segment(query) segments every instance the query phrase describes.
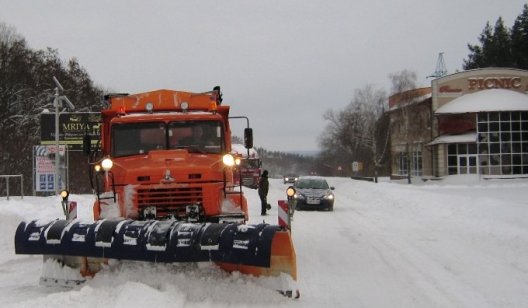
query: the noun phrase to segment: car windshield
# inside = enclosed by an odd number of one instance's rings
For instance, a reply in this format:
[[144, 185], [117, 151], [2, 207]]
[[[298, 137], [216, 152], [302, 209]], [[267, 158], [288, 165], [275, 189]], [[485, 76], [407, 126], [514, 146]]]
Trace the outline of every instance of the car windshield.
[[205, 153], [220, 154], [224, 151], [224, 146], [221, 122], [217, 121], [184, 121], [182, 122], [152, 122], [113, 124], [112, 129], [112, 153], [113, 157], [118, 157], [145, 154], [152, 150], [185, 149], [193, 153]]
[[328, 189], [329, 187], [327, 182], [323, 179], [301, 179], [296, 182], [295, 186], [299, 189]]

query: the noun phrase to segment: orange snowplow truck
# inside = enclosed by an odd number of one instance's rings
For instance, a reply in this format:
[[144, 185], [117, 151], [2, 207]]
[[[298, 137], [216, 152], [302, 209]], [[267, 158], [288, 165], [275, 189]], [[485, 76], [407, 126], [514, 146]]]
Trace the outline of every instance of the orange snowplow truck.
[[[101, 142], [101, 151], [92, 152], [92, 164], [101, 166], [102, 173], [95, 173], [94, 186], [99, 197], [94, 209], [94, 218], [105, 217], [109, 206], [111, 211], [116, 211], [111, 207], [116, 205], [121, 216], [135, 220], [158, 219], [173, 219], [194, 222], [244, 222], [248, 218], [246, 198], [233, 188], [233, 156], [228, 154], [231, 149], [231, 134], [229, 122], [229, 106], [219, 105], [215, 92], [201, 94], [163, 90], [133, 95], [106, 95], [108, 109], [102, 111]], [[105, 164], [112, 164], [110, 178], [106, 182]], [[246, 129], [246, 140], [252, 143], [252, 133]], [[114, 189], [117, 193], [117, 202], [113, 201]]]
[[[92, 149], [90, 137], [85, 136], [84, 149], [90, 156], [91, 183], [97, 198], [93, 206], [94, 223], [84, 223], [77, 220], [57, 220], [47, 223], [39, 221], [21, 223], [16, 233], [15, 248], [17, 253], [62, 256], [77, 256], [81, 259], [66, 265], [79, 267], [84, 276], [98, 271], [89, 258], [122, 259], [158, 262], [188, 262], [211, 261], [228, 271], [236, 271], [257, 276], [287, 276], [296, 281], [296, 258], [289, 231], [274, 225], [263, 224], [251, 225], [245, 223], [248, 219], [247, 202], [241, 187], [233, 184], [234, 159], [231, 153], [230, 107], [222, 104], [219, 86], [212, 91], [203, 94], [169, 90], [159, 90], [131, 95], [125, 94], [105, 95], [107, 108], [101, 111], [100, 143]], [[252, 129], [248, 127], [244, 132], [245, 147], [251, 148], [253, 141]], [[289, 292], [288, 288], [280, 287], [284, 291]]]

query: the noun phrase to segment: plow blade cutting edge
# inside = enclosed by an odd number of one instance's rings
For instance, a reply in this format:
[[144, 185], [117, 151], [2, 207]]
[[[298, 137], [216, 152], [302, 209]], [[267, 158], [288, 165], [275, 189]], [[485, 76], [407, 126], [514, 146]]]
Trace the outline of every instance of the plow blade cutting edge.
[[215, 262], [226, 271], [236, 271], [257, 276], [277, 276], [284, 272], [296, 280], [296, 257], [289, 232], [278, 227], [266, 224], [251, 225], [208, 223], [192, 223], [172, 221], [101, 220], [93, 223], [85, 223], [78, 221], [56, 220], [46, 223], [35, 221], [20, 223], [15, 234], [15, 254], [33, 254], [88, 257], [170, 263], [210, 261]]

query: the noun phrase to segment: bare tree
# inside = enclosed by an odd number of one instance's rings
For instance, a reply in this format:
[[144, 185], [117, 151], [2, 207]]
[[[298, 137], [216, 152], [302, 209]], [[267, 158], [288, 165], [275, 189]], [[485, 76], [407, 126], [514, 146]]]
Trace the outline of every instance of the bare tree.
[[409, 90], [416, 89], [416, 82], [417, 78], [416, 73], [405, 69], [396, 73], [389, 74], [389, 78], [391, 81], [391, 95], [404, 92]]
[[[0, 174], [23, 174], [25, 178], [32, 178], [32, 158], [33, 146], [40, 143], [40, 115], [44, 109], [51, 109], [54, 96], [54, 83], [51, 77], [56, 76], [67, 90], [66, 95], [74, 102], [79, 111], [100, 110], [101, 91], [94, 86], [87, 72], [79, 64], [76, 59], [71, 59], [67, 65], [61, 60], [57, 51], [51, 48], [40, 50], [33, 50], [28, 47], [24, 38], [16, 32], [14, 28], [9, 26], [4, 23], [0, 23], [0, 119]], [[85, 170], [84, 160], [71, 160], [79, 164], [79, 169]], [[26, 195], [29, 191], [30, 186], [26, 186]], [[80, 181], [86, 182], [84, 177]]]
[[[381, 162], [381, 156], [385, 150], [377, 148], [380, 146], [377, 125], [378, 121], [385, 111], [387, 101], [385, 92], [370, 85], [366, 85], [364, 88], [355, 90], [354, 96], [351, 102], [341, 111], [328, 110], [325, 114], [323, 118], [329, 122], [319, 141], [320, 145], [323, 150], [322, 155], [326, 156], [325, 162], [334, 168], [337, 165], [351, 166], [351, 161], [362, 161], [366, 163], [365, 169], [373, 170], [375, 174], [377, 169]], [[383, 134], [385, 140], [387, 134]]]
[[391, 95], [400, 95], [399, 99], [398, 107], [395, 112], [399, 113], [399, 122], [398, 120], [400, 138], [405, 144], [406, 162], [407, 160], [407, 178], [409, 185], [411, 182], [411, 147], [412, 139], [411, 132], [412, 110], [411, 106], [413, 102], [413, 97], [410, 91], [416, 88], [416, 73], [406, 70], [401, 71], [388, 76], [392, 83], [391, 90]]
[[15, 28], [3, 22], [0, 22], [0, 41], [2, 44], [11, 45], [15, 42], [24, 39], [17, 33]]
[[[381, 164], [388, 142], [388, 134], [379, 134], [378, 127], [378, 121], [382, 116], [386, 108], [387, 97], [385, 91], [376, 89], [371, 85], [368, 85], [363, 88], [356, 90], [354, 99], [352, 103], [357, 106], [359, 106], [361, 116], [360, 118], [362, 129], [360, 135], [352, 136], [367, 151], [368, 157], [374, 171], [375, 180], [377, 181], [378, 169]], [[380, 143], [380, 137], [385, 141]], [[382, 148], [378, 148], [380, 144]]]

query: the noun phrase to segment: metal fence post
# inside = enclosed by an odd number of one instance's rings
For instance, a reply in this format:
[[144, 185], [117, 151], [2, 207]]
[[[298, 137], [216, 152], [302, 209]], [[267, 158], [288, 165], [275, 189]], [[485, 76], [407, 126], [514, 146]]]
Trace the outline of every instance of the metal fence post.
[[6, 180], [6, 186], [7, 200], [11, 199], [10, 198], [10, 186], [9, 179], [12, 177], [16, 177], [20, 178], [21, 200], [22, 198], [23, 200], [23, 175], [19, 174], [21, 175], [0, 175], [0, 178], [5, 178]]

